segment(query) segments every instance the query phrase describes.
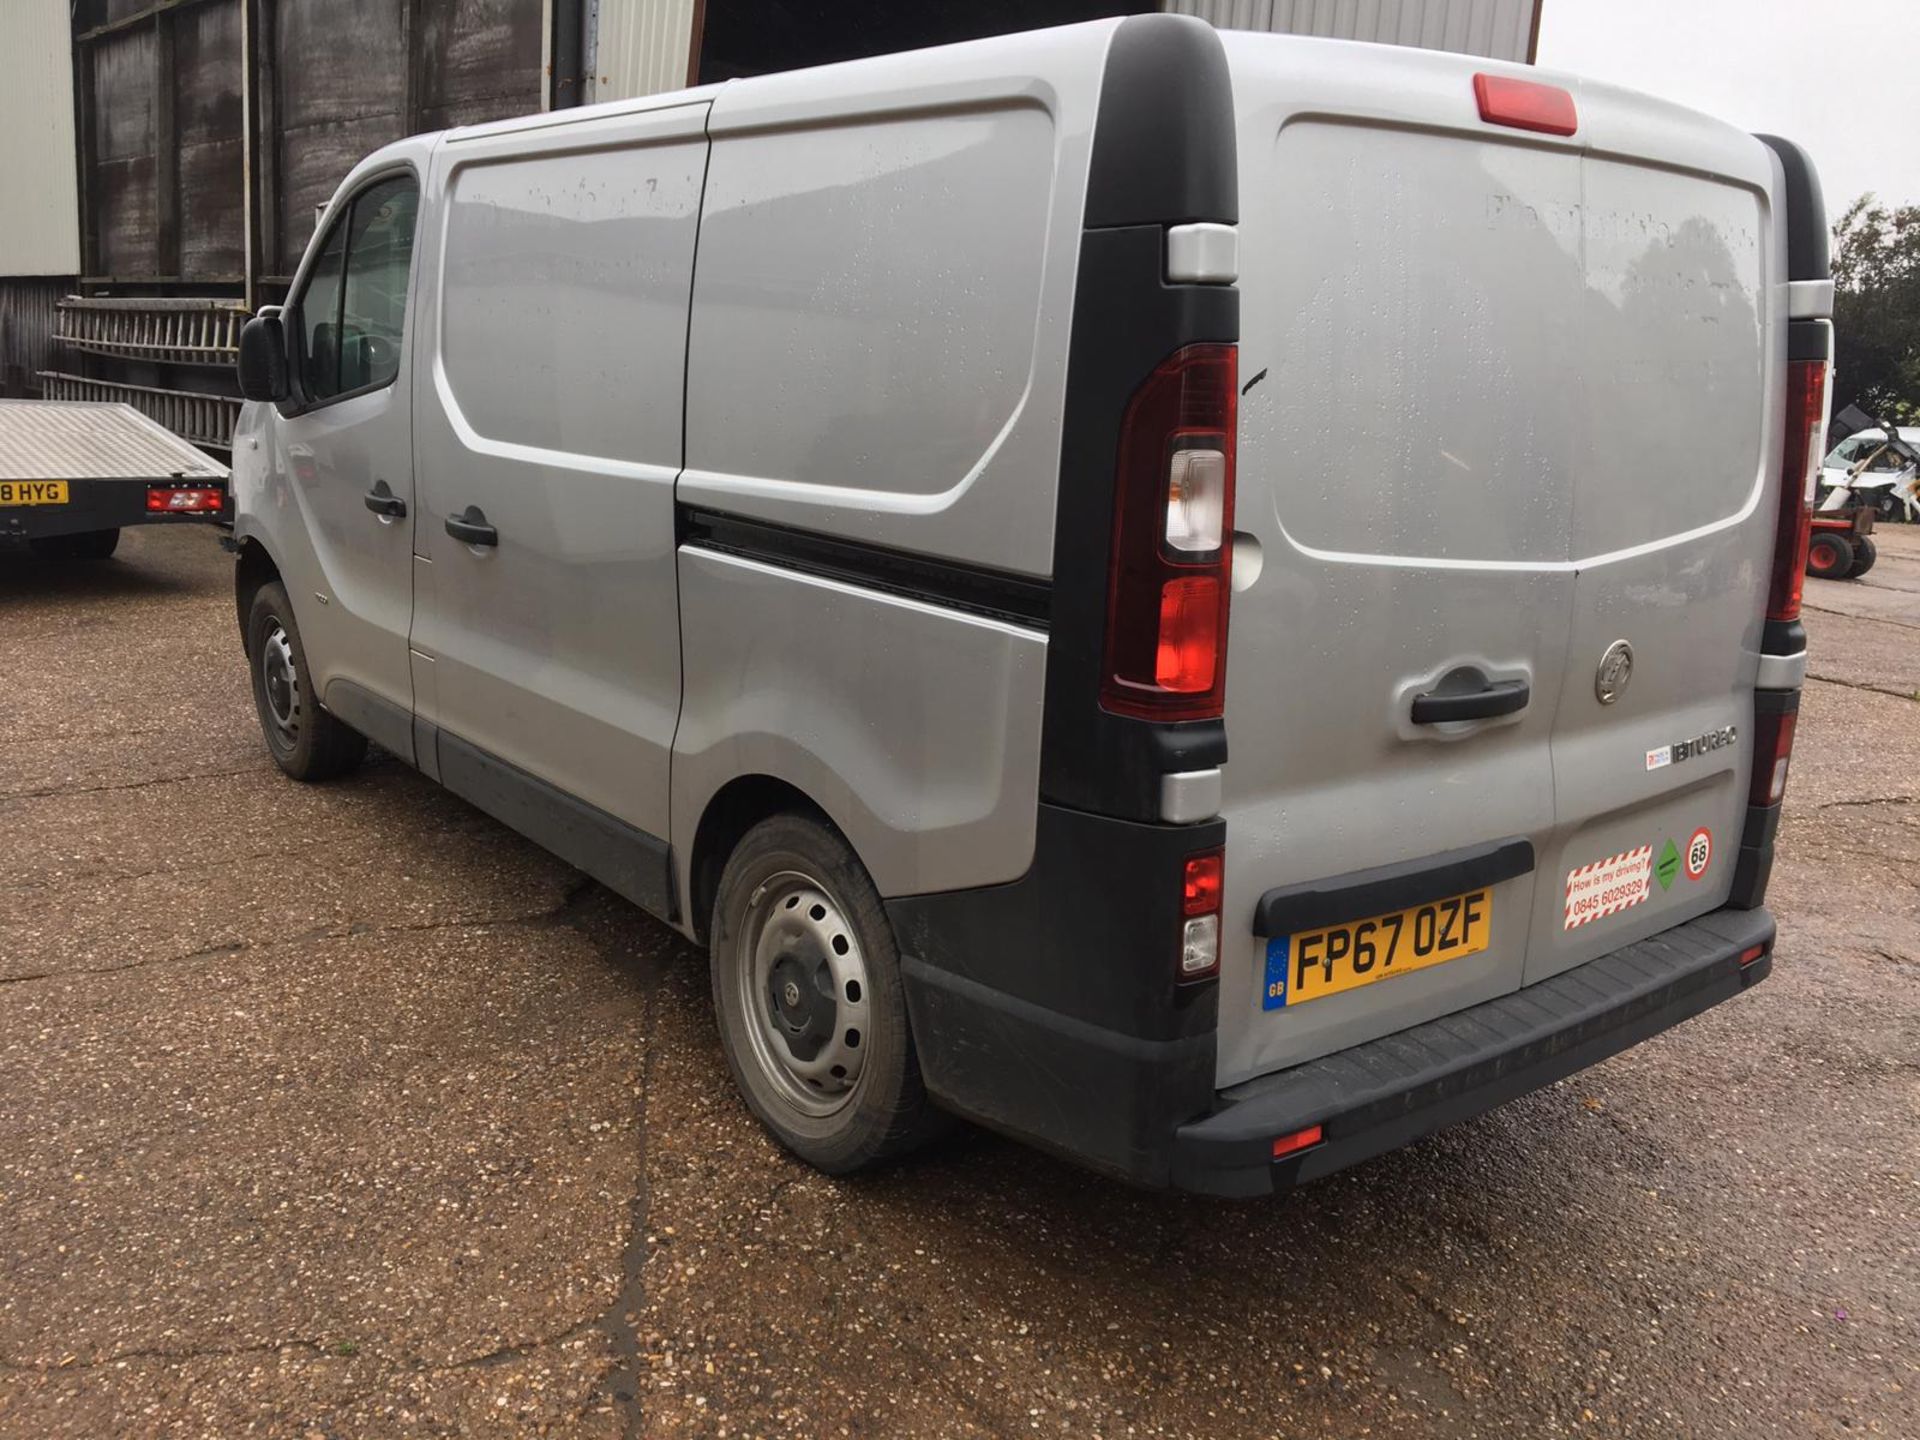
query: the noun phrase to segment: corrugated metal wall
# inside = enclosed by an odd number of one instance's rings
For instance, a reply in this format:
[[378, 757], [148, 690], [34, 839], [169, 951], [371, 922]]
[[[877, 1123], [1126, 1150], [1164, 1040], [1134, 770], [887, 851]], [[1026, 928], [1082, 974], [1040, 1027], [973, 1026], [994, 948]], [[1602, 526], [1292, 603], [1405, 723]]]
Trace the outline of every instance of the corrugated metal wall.
[[45, 278], [32, 277], [0, 279], [0, 395], [15, 398], [37, 394], [42, 387], [36, 373], [46, 366], [51, 353], [59, 300], [72, 289], [72, 277]]
[[1199, 16], [1222, 28], [1268, 31], [1379, 42], [1451, 51], [1519, 62], [1529, 61], [1537, 0], [1164, 0], [1164, 10]]
[[74, 275], [79, 268], [79, 240], [68, 0], [6, 0], [0, 7], [0, 276]]
[[688, 84], [688, 67], [696, 5], [695, 0], [599, 0], [594, 48], [594, 81], [587, 98], [595, 100], [630, 98], [682, 88]]

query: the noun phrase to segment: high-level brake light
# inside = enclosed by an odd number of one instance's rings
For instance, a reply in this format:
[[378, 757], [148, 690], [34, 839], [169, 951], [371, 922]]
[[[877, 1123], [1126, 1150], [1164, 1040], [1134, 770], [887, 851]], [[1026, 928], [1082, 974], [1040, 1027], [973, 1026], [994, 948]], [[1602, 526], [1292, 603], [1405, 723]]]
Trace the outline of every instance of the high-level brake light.
[[1474, 76], [1474, 90], [1481, 119], [1486, 122], [1531, 131], [1563, 136], [1573, 135], [1578, 127], [1576, 107], [1571, 93], [1560, 87], [1512, 77], [1480, 73]]

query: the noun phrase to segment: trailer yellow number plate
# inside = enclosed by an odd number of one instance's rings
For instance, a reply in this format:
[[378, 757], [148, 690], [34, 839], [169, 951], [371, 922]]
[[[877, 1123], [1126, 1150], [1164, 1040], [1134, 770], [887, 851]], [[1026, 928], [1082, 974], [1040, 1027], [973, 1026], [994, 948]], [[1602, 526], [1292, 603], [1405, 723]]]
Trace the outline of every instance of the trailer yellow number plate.
[[67, 481], [0, 481], [0, 506], [63, 505], [69, 503], [69, 489]]
[[1263, 1008], [1271, 1010], [1302, 1003], [1484, 951], [1491, 942], [1491, 898], [1487, 888], [1393, 912], [1268, 940]]

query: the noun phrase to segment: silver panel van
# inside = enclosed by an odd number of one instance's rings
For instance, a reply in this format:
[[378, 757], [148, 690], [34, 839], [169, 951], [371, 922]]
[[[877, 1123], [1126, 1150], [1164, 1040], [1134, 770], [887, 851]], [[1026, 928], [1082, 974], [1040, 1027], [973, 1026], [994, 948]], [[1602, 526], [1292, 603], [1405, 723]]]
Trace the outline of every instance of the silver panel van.
[[834, 1173], [908, 1149], [958, 1114], [1143, 1184], [1252, 1196], [1330, 1172], [1587, 1066], [1755, 984], [1769, 972], [1775, 925], [1763, 907], [1805, 660], [1798, 599], [1830, 354], [1828, 261], [1819, 185], [1800, 149], [1612, 86], [1452, 55], [1216, 30], [1186, 17], [1140, 15], [411, 138], [368, 157], [342, 183], [281, 307], [247, 326], [234, 469], [237, 608], [267, 746], [295, 779], [341, 775], [375, 742], [709, 948], [720, 1037], [745, 1101], [783, 1144]]

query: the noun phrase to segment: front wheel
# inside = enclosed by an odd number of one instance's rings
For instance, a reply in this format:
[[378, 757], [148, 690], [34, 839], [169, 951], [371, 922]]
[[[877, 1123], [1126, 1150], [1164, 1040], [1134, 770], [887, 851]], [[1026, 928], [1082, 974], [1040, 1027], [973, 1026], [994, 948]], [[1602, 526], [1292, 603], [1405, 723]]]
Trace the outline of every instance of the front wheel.
[[714, 1001], [722, 1044], [737, 1087], [757, 1117], [783, 1146], [826, 1173], [845, 1174], [916, 1147], [944, 1125], [925, 1093], [909, 1028], [894, 935], [875, 887], [850, 847], [826, 825], [801, 815], [779, 815], [758, 825], [737, 845], [723, 872], [712, 917], [710, 961]]
[[1844, 531], [1816, 531], [1812, 536], [1808, 547], [1807, 573], [1815, 578], [1828, 579], [1842, 579], [1848, 575], [1854, 564], [1853, 541]]
[[1849, 578], [1859, 578], [1872, 569], [1877, 559], [1877, 548], [1870, 538], [1863, 536], [1854, 541], [1855, 558], [1847, 573]]
[[282, 770], [297, 781], [319, 781], [354, 769], [365, 756], [367, 741], [320, 706], [312, 694], [307, 657], [286, 591], [278, 581], [265, 584], [255, 593], [248, 611], [247, 652], [258, 719], [269, 751]]

